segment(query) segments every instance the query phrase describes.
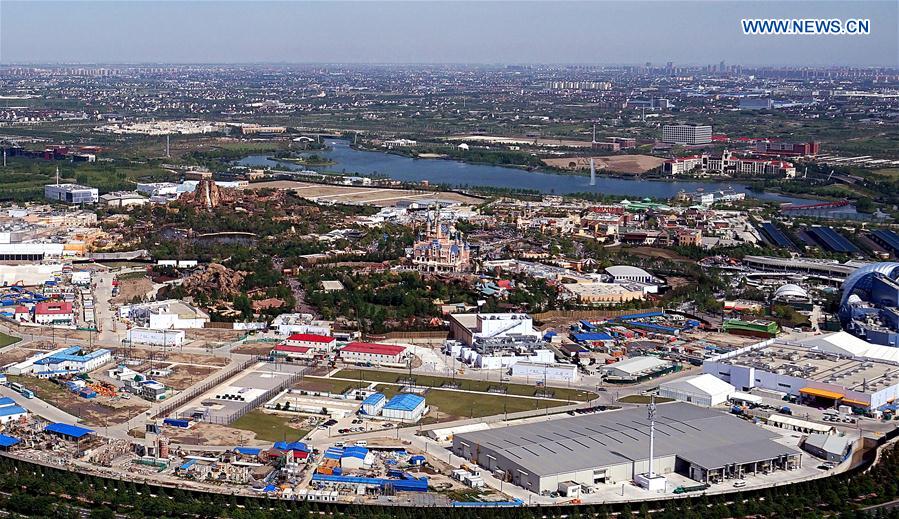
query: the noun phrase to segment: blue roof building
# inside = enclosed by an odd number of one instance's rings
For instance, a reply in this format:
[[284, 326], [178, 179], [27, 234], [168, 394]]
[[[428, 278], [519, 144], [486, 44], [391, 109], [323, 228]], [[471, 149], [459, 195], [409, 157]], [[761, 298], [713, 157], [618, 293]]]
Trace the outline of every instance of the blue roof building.
[[400, 393], [391, 398], [384, 407], [382, 411], [382, 416], [406, 422], [417, 422], [424, 413], [426, 402], [424, 397], [419, 395], [407, 393]]
[[43, 430], [46, 432], [59, 435], [71, 439], [79, 440], [95, 432], [93, 430], [73, 425], [61, 423], [53, 423], [46, 426]]
[[21, 442], [18, 438], [13, 437], [2, 434], [0, 434], [0, 449], [7, 450], [11, 447]]
[[381, 393], [373, 393], [366, 398], [362, 403], [361, 410], [362, 413], [370, 416], [376, 416], [381, 412], [387, 401], [386, 396]]

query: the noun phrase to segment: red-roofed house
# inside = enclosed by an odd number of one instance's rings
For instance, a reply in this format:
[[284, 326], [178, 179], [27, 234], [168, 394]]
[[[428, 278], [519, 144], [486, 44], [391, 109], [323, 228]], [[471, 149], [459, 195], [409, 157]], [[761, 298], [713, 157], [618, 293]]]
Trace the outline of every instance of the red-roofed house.
[[405, 346], [353, 342], [348, 344], [339, 350], [341, 359], [345, 362], [350, 363], [370, 363], [376, 365], [403, 365], [408, 356], [408, 352]]
[[296, 333], [289, 336], [286, 340], [284, 344], [291, 346], [307, 347], [326, 352], [331, 352], [336, 345], [336, 338], [328, 336], [315, 334]]
[[70, 325], [74, 323], [75, 316], [74, 316], [72, 304], [68, 302], [54, 301], [45, 301], [36, 304], [35, 309], [35, 315], [34, 319], [36, 323], [45, 325], [48, 324], [63, 324]]

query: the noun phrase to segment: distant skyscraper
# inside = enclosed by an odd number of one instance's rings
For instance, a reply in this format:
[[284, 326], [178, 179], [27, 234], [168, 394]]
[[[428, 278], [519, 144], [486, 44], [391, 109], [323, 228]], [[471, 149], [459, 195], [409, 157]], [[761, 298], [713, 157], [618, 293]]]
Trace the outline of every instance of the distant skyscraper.
[[596, 183], [596, 177], [595, 162], [593, 157], [591, 157], [590, 160], [590, 171], [591, 175], [590, 180], [590, 185], [595, 187]]

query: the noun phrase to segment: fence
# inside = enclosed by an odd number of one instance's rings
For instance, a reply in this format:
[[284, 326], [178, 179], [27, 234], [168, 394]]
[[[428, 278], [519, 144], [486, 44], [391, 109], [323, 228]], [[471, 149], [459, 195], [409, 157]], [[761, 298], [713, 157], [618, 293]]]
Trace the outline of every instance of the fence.
[[196, 396], [205, 392], [257, 362], [256, 358], [251, 358], [226, 370], [214, 377], [205, 381], [198, 386], [195, 386], [184, 392], [178, 394], [161, 406], [153, 416], [153, 418], [158, 418], [169, 413], [175, 408], [190, 400]]
[[[285, 389], [291, 386], [303, 377], [303, 373], [294, 373], [287, 378], [282, 382], [246, 404], [238, 410], [226, 415], [208, 414], [204, 416], [203, 421], [209, 423], [223, 425], [229, 425], [243, 416], [272, 398]], [[191, 416], [191, 411], [178, 414], [178, 418], [187, 418]]]

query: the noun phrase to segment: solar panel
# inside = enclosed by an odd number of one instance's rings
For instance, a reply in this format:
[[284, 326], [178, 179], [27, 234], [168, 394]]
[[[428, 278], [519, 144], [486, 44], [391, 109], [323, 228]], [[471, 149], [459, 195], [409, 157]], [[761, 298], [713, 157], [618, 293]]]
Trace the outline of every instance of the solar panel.
[[764, 235], [776, 246], [787, 248], [794, 248], [793, 242], [787, 237], [787, 235], [771, 222], [761, 224], [761, 229]]
[[872, 237], [879, 243], [895, 254], [899, 256], [899, 235], [893, 231], [889, 230], [877, 230], [872, 233]]
[[829, 227], [813, 227], [807, 230], [811, 237], [821, 245], [830, 251], [834, 252], [849, 253], [854, 253], [859, 252], [858, 248], [846, 238]]

